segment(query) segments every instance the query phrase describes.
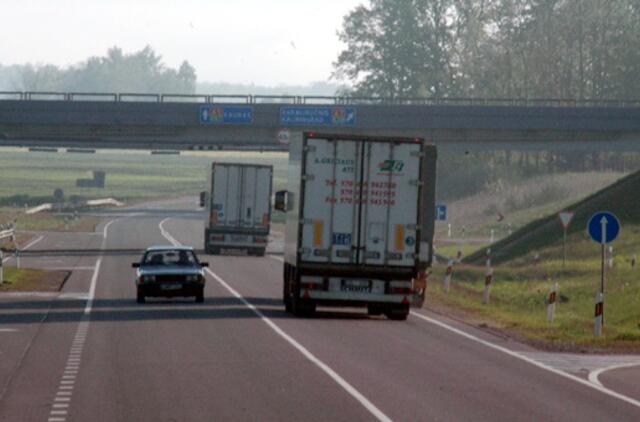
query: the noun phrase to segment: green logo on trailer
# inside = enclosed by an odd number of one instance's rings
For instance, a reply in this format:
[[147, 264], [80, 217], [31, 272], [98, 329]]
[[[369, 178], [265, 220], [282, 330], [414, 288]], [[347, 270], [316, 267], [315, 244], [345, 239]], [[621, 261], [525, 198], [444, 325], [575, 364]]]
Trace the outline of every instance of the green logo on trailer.
[[396, 172], [402, 172], [404, 168], [404, 162], [401, 160], [386, 160], [377, 165], [379, 169], [382, 172], [387, 172], [391, 173]]

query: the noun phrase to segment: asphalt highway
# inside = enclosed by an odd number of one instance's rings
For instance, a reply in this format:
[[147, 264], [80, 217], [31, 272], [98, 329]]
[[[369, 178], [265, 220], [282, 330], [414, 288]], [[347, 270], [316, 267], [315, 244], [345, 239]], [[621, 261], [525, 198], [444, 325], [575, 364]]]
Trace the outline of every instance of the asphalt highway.
[[[368, 317], [360, 310], [320, 310], [315, 318], [295, 318], [285, 313], [281, 302], [282, 262], [277, 254], [261, 258], [238, 256], [200, 256], [210, 263], [203, 305], [189, 299], [151, 299], [145, 304], [136, 304], [131, 263], [140, 259], [137, 251], [151, 245], [179, 243], [202, 248], [203, 225], [201, 216], [187, 203], [164, 203], [161, 209], [146, 208], [130, 212], [108, 213], [96, 232], [64, 236], [48, 234], [22, 258], [22, 265], [65, 269], [73, 272], [60, 295], [0, 296], [0, 421], [118, 421], [307, 420], [312, 421], [405, 420], [640, 420], [640, 394], [635, 383], [617, 370], [600, 375], [600, 386], [588, 380], [586, 375], [560, 370], [531, 358], [533, 351], [524, 346], [418, 309], [404, 322]], [[73, 255], [41, 253], [53, 250], [74, 249]]]

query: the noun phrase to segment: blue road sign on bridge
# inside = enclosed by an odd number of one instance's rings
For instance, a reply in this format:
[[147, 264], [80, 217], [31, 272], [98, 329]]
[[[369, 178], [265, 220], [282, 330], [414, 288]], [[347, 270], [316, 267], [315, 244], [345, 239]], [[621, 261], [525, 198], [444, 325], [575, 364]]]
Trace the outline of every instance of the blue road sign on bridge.
[[609, 212], [605, 211], [603, 212], [599, 212], [593, 215], [589, 221], [587, 226], [588, 232], [591, 237], [595, 242], [603, 244], [609, 243], [615, 240], [619, 234], [620, 230], [620, 223], [617, 217]]
[[253, 108], [249, 106], [224, 106], [209, 105], [200, 107], [200, 124], [252, 124], [253, 120]]
[[355, 107], [328, 106], [318, 107], [296, 106], [280, 107], [280, 123], [284, 126], [298, 125], [309, 126], [354, 126], [356, 122], [356, 111]]
[[444, 204], [437, 204], [436, 207], [436, 221], [446, 221], [447, 219], [447, 206]]

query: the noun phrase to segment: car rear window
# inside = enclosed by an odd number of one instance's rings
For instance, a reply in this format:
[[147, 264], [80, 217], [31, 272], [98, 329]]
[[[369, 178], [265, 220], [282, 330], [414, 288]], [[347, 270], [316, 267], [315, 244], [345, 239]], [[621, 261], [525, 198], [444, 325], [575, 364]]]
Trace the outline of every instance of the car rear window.
[[143, 264], [147, 265], [168, 266], [192, 266], [196, 264], [195, 254], [191, 251], [185, 250], [164, 250], [160, 251], [151, 251], [147, 252], [143, 260]]

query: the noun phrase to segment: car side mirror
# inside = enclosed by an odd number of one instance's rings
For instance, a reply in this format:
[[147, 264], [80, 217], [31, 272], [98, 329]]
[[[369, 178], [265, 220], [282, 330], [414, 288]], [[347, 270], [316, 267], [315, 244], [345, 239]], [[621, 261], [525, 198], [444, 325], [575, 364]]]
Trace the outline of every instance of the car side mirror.
[[200, 191], [199, 202], [199, 206], [201, 207], [205, 207], [206, 203], [206, 193], [207, 192], [203, 191], [201, 193]]
[[132, 263], [132, 267], [134, 268], [138, 268], [140, 267], [140, 263]]
[[200, 262], [200, 266], [203, 267], [209, 267], [209, 263], [207, 262]]
[[288, 211], [287, 210], [287, 203], [288, 191], [284, 190], [280, 191], [277, 191], [275, 194], [274, 208], [279, 211], [284, 212]]

